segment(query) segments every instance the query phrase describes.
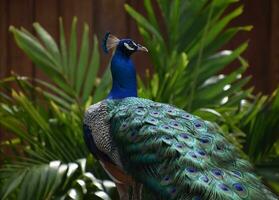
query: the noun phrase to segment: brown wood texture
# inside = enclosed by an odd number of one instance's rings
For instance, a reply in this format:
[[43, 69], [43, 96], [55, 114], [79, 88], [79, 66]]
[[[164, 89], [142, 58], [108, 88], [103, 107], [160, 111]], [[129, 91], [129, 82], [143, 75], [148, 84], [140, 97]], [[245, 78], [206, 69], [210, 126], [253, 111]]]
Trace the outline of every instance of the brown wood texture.
[[[12, 25], [16, 27], [23, 27], [28, 30], [32, 30], [32, 23], [34, 20], [34, 0], [25, 0], [21, 1], [17, 0], [10, 0], [6, 2], [8, 3], [7, 7], [7, 23], [8, 25]], [[35, 72], [34, 67], [31, 62], [22, 52], [16, 45], [10, 33], [6, 33], [8, 34], [8, 39], [6, 48], [7, 48], [8, 52], [7, 57], [7, 66], [9, 70], [24, 76], [34, 76]], [[2, 48], [0, 49], [5, 48], [5, 47], [0, 47]]]
[[270, 59], [268, 70], [269, 74], [268, 75], [269, 88], [268, 92], [272, 92], [272, 89], [278, 87], [279, 85], [279, 46], [278, 48], [279, 42], [279, 1], [277, 0], [272, 0], [271, 15], [271, 22], [270, 41], [270, 48], [269, 61]]
[[[89, 23], [91, 34], [91, 40], [93, 33], [97, 35], [100, 40], [106, 31], [110, 31], [120, 37], [129, 37], [133, 38], [140, 43], [142, 39], [139, 34], [134, 20], [129, 17], [124, 9], [124, 3], [130, 4], [139, 11], [144, 13], [143, 1], [135, 0], [81, 0], [4, 0], [0, 0], [0, 44], [2, 45], [0, 49], [0, 78], [7, 76], [12, 71], [22, 75], [27, 75], [33, 77], [46, 78], [40, 71], [35, 69], [31, 62], [15, 44], [11, 34], [8, 31], [8, 26], [13, 25], [17, 27], [24, 27], [33, 33], [32, 23], [36, 21], [43, 25], [57, 40], [58, 38], [58, 17], [61, 16], [66, 27], [66, 34], [69, 34], [71, 23], [73, 16], [77, 16], [79, 20], [79, 30], [78, 34], [80, 37], [83, 22]], [[265, 93], [270, 93], [276, 88], [279, 82], [279, 49], [277, 45], [279, 41], [279, 5], [278, 0], [260, 0], [256, 1], [248, 0], [241, 1], [245, 6], [245, 13], [232, 23], [234, 25], [244, 25], [251, 24], [255, 28], [249, 33], [240, 33], [227, 47], [232, 48], [237, 47], [242, 41], [249, 40], [249, 48], [244, 55], [250, 64], [247, 74], [254, 76], [250, 85], [255, 85], [257, 91], [261, 91]], [[151, 63], [147, 55], [137, 54], [134, 57], [137, 68], [142, 74], [147, 67], [151, 67]], [[106, 67], [108, 61], [107, 56], [102, 54], [102, 69]]]

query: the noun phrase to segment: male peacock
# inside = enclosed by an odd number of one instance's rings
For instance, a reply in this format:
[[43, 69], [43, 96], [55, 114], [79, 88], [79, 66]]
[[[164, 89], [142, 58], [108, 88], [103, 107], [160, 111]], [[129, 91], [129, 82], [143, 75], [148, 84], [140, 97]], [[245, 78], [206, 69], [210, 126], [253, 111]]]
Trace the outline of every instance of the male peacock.
[[119, 39], [107, 32], [103, 44], [105, 52], [115, 47], [115, 52], [111, 61], [111, 70], [113, 81], [112, 88], [107, 99], [89, 107], [85, 114], [84, 121], [84, 133], [85, 141], [92, 154], [98, 159], [103, 167], [116, 184], [121, 200], [129, 200], [129, 187], [132, 186], [132, 200], [141, 200], [141, 185], [151, 191], [157, 199], [176, 199], [180, 200], [209, 199], [230, 199], [234, 200], [249, 199], [253, 200], [276, 199], [278, 198], [268, 190], [253, 173], [251, 165], [237, 155], [235, 148], [220, 134], [212, 124], [173, 106], [137, 97], [136, 71], [130, 56], [137, 51], [147, 51], [147, 49], [130, 39]]

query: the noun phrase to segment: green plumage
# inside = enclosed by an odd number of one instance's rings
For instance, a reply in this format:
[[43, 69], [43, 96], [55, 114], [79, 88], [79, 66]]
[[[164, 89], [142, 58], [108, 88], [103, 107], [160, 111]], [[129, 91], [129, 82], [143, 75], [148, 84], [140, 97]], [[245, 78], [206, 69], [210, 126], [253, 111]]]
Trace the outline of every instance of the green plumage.
[[200, 199], [231, 199], [235, 200], [246, 199], [258, 200], [269, 199], [277, 199], [261, 182], [253, 173], [251, 165], [246, 161], [239, 157], [236, 150], [217, 130], [210, 122], [205, 121], [182, 110], [166, 104], [158, 103], [149, 100], [138, 98], [126, 98], [119, 100], [106, 100], [108, 107], [109, 117], [113, 138], [118, 148], [124, 168], [128, 174], [132, 175], [137, 180], [141, 182], [155, 194], [163, 199], [177, 199], [181, 200]]

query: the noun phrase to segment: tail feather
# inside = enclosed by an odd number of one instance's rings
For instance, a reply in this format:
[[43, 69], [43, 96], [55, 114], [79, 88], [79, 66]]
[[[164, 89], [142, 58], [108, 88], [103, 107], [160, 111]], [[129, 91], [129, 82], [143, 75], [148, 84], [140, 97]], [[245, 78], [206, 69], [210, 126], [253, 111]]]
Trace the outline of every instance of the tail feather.
[[118, 101], [108, 100], [111, 118], [112, 134], [118, 146], [122, 159], [123, 165], [126, 171], [163, 199], [179, 199], [177, 200], [194, 199], [231, 199], [235, 200], [248, 199], [276, 199], [275, 195], [268, 191], [268, 190], [254, 174], [250, 163], [240, 158], [235, 149], [214, 127], [211, 123], [202, 120], [184, 111], [165, 104], [156, 103], [152, 101], [138, 98], [127, 98], [124, 100]]

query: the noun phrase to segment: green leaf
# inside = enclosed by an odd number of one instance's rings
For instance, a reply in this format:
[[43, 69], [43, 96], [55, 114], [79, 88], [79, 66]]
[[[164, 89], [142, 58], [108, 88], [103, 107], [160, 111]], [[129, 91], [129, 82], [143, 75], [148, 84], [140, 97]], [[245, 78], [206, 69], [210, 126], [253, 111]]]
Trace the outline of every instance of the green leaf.
[[85, 81], [83, 91], [83, 96], [82, 98], [84, 102], [86, 101], [91, 94], [94, 86], [95, 84], [94, 82], [96, 81], [97, 73], [99, 69], [100, 63], [100, 57], [98, 49], [98, 41], [95, 35], [94, 38], [94, 44], [92, 53], [91, 60], [89, 64], [88, 72]]
[[74, 81], [75, 73], [77, 65], [77, 19], [75, 16], [72, 22], [72, 24], [70, 38], [69, 52], [68, 63], [69, 70], [68, 74], [69, 78], [73, 84]]
[[85, 24], [84, 27], [80, 52], [79, 61], [76, 72], [76, 90], [79, 95], [81, 90], [81, 89], [84, 78], [85, 77], [87, 68], [89, 56], [89, 28], [87, 24]]
[[67, 72], [68, 66], [68, 59], [67, 48], [65, 36], [63, 24], [63, 22], [62, 18], [59, 18], [59, 24], [60, 40], [61, 56], [61, 58], [63, 70], [64, 73]]
[[52, 56], [54, 58], [53, 61], [55, 62], [55, 66], [59, 67], [61, 70], [62, 66], [60, 59], [60, 53], [58, 48], [54, 40], [48, 32], [38, 23], [34, 23], [33, 26], [40, 38], [43, 42], [46, 48]]
[[[218, 21], [210, 31], [206, 34], [204, 42], [204, 47], [205, 47], [213, 41], [224, 28], [231, 20], [240, 15], [243, 11], [243, 7], [241, 6], [239, 7], [227, 15], [222, 19]], [[200, 46], [200, 44], [198, 43], [192, 47], [191, 48], [188, 52], [188, 56], [191, 58], [196, 54], [198, 53]]]
[[126, 5], [124, 6], [126, 10], [136, 21], [140, 26], [146, 29], [155, 35], [156, 35], [157, 38], [161, 41], [163, 41], [163, 39], [160, 33], [140, 14], [136, 11], [130, 6], [128, 4], [124, 4]]
[[96, 91], [94, 92], [93, 101], [96, 102], [97, 102], [105, 98], [105, 95], [109, 94], [108, 93], [108, 86], [111, 85], [111, 78], [110, 69], [108, 66], [102, 77], [99, 84], [98, 83]]
[[41, 69], [50, 77], [51, 77], [53, 81], [67, 92], [67, 93], [72, 94], [72, 90], [66, 82], [64, 77], [63, 76], [57, 69], [58, 68], [50, 55], [39, 42], [30, 37], [26, 34], [18, 30], [11, 26], [10, 30], [14, 35], [14, 37], [18, 45], [35, 63]]

